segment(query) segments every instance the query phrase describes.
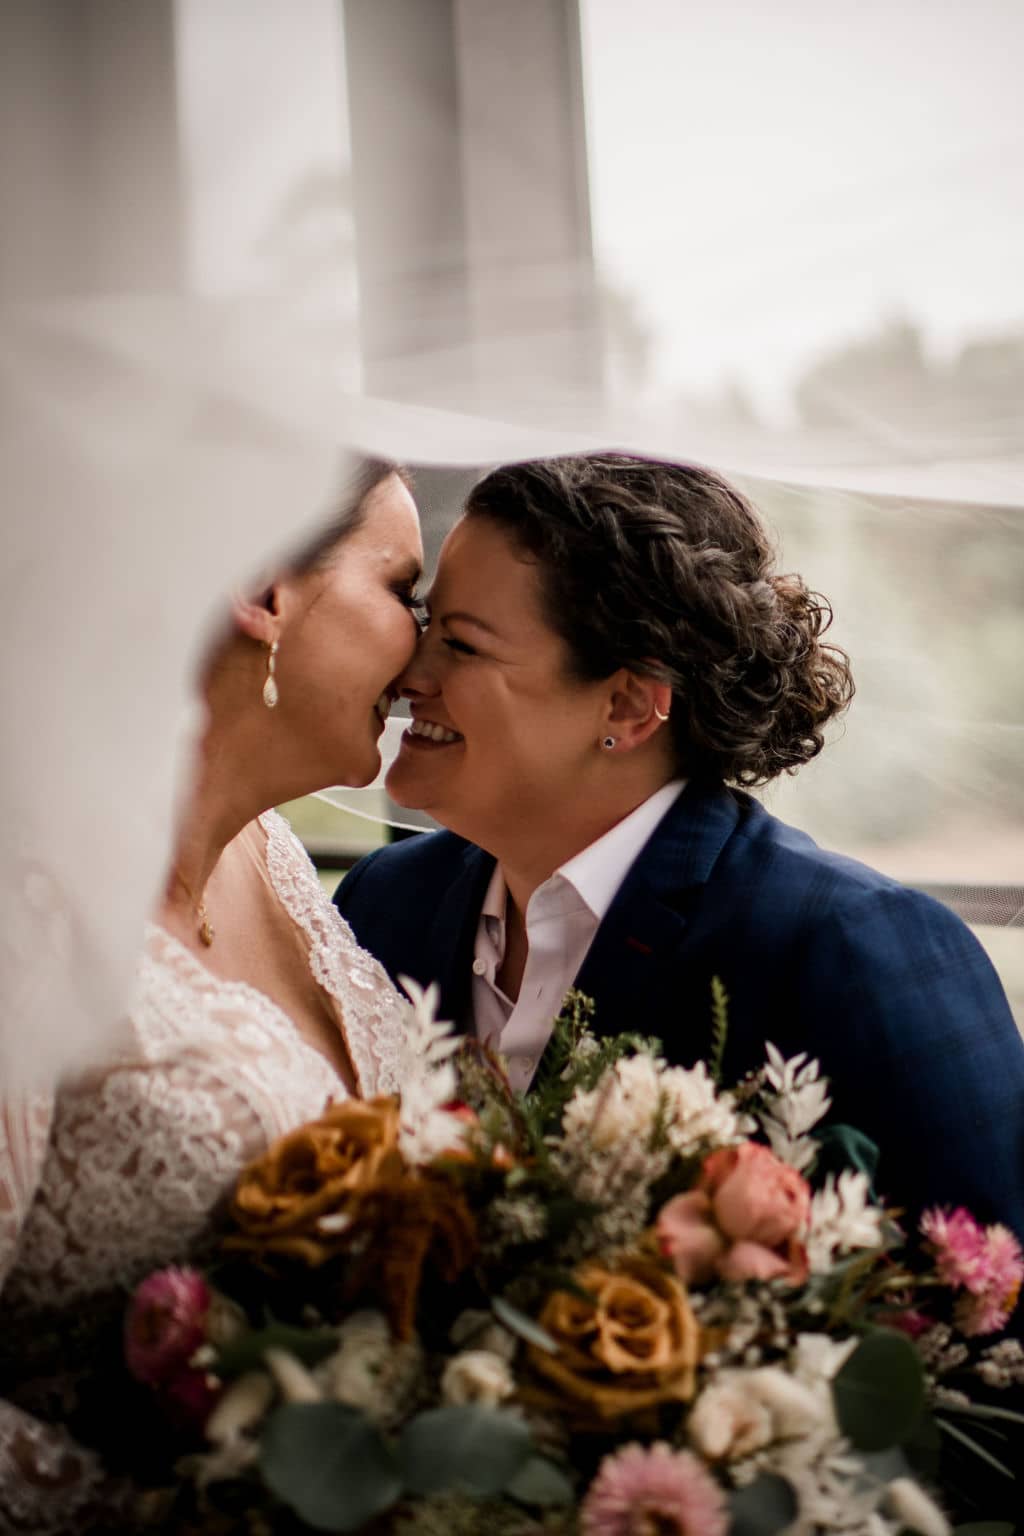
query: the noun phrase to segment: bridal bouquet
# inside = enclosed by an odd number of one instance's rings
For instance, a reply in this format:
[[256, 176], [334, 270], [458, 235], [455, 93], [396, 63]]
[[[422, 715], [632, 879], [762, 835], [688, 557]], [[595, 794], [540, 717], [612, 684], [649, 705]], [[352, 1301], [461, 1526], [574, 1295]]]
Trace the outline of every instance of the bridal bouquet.
[[587, 1536], [766, 1536], [775, 1531], [943, 1534], [950, 1529], [938, 1466], [944, 1442], [1009, 1479], [999, 1455], [1002, 1427], [1024, 1419], [990, 1389], [1024, 1384], [1024, 1352], [1016, 1342], [983, 1343], [1007, 1322], [1024, 1275], [1021, 1249], [1007, 1229], [981, 1226], [965, 1209], [927, 1211], [911, 1240], [870, 1194], [870, 1144], [851, 1129], [820, 1130], [830, 1099], [817, 1063], [768, 1048], [764, 1068], [727, 1092], [717, 1081], [727, 1025], [725, 995], [715, 986], [715, 1058], [690, 1069], [667, 1067], [654, 1040], [593, 1036], [588, 1001], [571, 993], [536, 1088], [524, 1098], [512, 1093], [497, 1056], [452, 1038], [433, 1018], [433, 997], [406, 983], [414, 1001], [416, 1061], [402, 1097], [340, 1104], [277, 1143], [239, 1177], [224, 1238], [212, 1267], [158, 1271], [137, 1289], [124, 1325], [127, 1368], [195, 1438], [158, 1510], [165, 1529], [378, 1531], [410, 1536], [577, 1532]]

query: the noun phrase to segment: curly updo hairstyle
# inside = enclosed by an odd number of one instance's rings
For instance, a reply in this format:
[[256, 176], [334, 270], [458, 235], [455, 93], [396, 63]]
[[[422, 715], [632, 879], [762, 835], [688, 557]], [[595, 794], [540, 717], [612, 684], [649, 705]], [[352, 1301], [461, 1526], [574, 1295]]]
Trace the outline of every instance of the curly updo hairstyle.
[[742, 494], [709, 469], [612, 454], [590, 454], [506, 465], [476, 485], [466, 505], [467, 516], [488, 518], [505, 532], [517, 548], [537, 561], [546, 619], [567, 644], [573, 675], [584, 681], [603, 679], [623, 667], [668, 683], [673, 693], [671, 728], [680, 772], [753, 787], [799, 767], [822, 750], [824, 725], [848, 705], [855, 689], [846, 653], [821, 639], [832, 620], [830, 604], [795, 575], [775, 574], [772, 542], [757, 512]]

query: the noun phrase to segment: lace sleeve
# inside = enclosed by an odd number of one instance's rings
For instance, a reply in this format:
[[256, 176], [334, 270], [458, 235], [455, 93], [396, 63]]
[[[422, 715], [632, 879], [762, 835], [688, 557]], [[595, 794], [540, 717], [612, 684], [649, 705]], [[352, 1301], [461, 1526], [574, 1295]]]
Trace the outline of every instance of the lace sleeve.
[[51, 1095], [39, 1094], [0, 1106], [0, 1288], [6, 1278], [15, 1257], [20, 1232], [41, 1177], [53, 1114], [54, 1102]]
[[[75, 1445], [62, 1428], [38, 1421], [11, 1403], [0, 1399], [0, 1532], [31, 1532], [46, 1536], [85, 1530], [98, 1518], [105, 1521], [115, 1502], [114, 1491], [95, 1456]], [[40, 1095], [0, 1106], [0, 1287], [13, 1265], [22, 1226], [40, 1180], [46, 1154], [54, 1104], [50, 1095]]]

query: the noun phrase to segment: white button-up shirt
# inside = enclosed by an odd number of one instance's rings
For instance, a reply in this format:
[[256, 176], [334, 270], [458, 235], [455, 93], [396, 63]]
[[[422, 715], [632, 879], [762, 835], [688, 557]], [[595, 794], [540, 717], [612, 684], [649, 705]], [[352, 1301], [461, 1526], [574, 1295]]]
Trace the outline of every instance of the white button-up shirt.
[[571, 987], [600, 924], [630, 868], [686, 782], [678, 778], [663, 786], [609, 831], [560, 867], [531, 894], [525, 915], [528, 953], [518, 998], [513, 1004], [495, 981], [505, 955], [507, 886], [500, 863], [495, 869], [483, 901], [475, 942], [471, 999], [475, 1034], [505, 1056], [512, 1086], [523, 1092], [529, 1085], [560, 1012], [565, 993]]

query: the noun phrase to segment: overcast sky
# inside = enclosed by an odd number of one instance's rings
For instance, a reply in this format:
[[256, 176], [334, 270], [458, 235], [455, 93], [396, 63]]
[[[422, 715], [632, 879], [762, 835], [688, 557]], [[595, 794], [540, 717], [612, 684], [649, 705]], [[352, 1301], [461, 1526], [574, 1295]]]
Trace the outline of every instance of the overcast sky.
[[596, 247], [601, 268], [637, 298], [656, 335], [660, 379], [703, 393], [732, 375], [750, 386], [761, 406], [782, 414], [787, 383], [823, 348], [874, 328], [889, 315], [905, 315], [922, 323], [930, 349], [947, 356], [967, 337], [1024, 326], [1024, 115], [1020, 74], [1024, 51], [1024, 5], [1018, 0], [863, 0], [856, 6], [820, 0], [582, 0], [588, 143]]

